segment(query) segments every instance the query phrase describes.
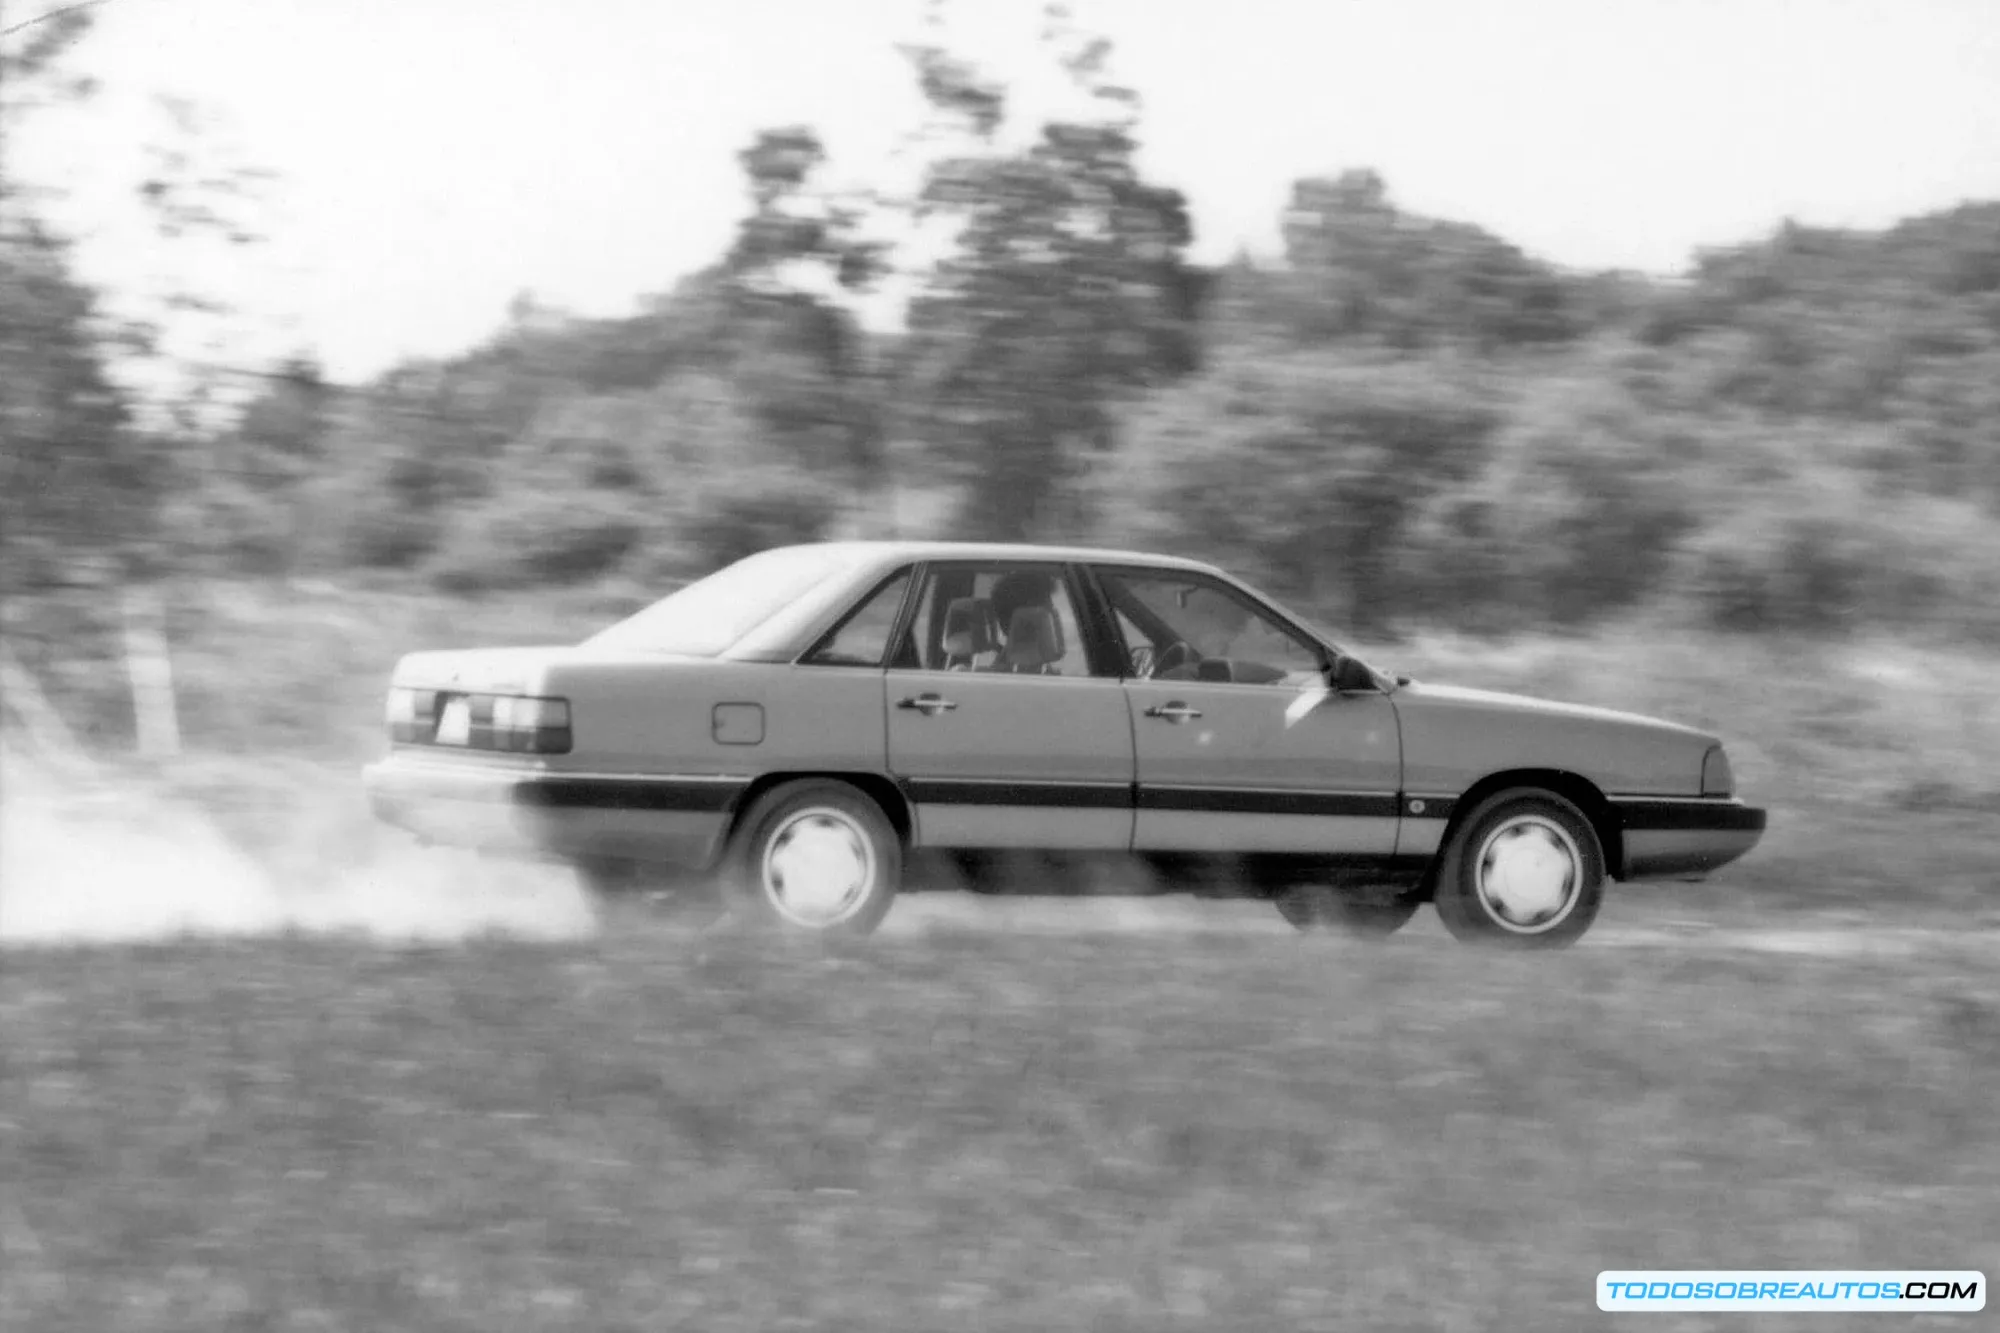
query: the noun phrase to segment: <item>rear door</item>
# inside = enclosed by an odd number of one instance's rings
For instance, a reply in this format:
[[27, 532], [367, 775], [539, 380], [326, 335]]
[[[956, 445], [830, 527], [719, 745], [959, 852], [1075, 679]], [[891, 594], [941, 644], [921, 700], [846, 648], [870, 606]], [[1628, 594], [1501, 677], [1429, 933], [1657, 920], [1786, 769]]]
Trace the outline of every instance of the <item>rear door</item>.
[[1124, 688], [1135, 739], [1136, 804], [1134, 848], [1142, 852], [1271, 852], [1332, 854], [1371, 858], [1395, 853], [1401, 759], [1397, 720], [1386, 694], [1324, 694], [1326, 650], [1275, 611], [1230, 585], [1196, 573], [1106, 566], [1094, 570], [1130, 662]]
[[1131, 722], [1115, 664], [1085, 634], [1074, 570], [1055, 562], [977, 561], [934, 564], [926, 568], [913, 615], [885, 676], [889, 765], [912, 801], [918, 845], [948, 848], [1124, 850], [1132, 838], [1134, 761]]

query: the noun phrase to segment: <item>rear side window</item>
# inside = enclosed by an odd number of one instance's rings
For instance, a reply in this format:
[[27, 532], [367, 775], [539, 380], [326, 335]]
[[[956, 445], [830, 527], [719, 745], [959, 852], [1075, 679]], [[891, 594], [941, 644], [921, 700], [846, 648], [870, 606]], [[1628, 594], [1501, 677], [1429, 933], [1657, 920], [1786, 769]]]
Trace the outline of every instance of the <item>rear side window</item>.
[[892, 666], [902, 669], [1088, 677], [1091, 673], [1085, 636], [1063, 567], [1032, 563], [934, 565], [925, 582], [911, 630]]
[[872, 595], [802, 660], [809, 665], [876, 667], [881, 665], [910, 581], [910, 574], [906, 569]]

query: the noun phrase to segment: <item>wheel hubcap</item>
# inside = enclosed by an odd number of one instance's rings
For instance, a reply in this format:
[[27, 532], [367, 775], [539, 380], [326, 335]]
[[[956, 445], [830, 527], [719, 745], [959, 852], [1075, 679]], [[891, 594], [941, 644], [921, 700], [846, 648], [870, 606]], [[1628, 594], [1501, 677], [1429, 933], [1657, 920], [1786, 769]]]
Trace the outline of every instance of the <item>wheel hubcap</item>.
[[1531, 935], [1552, 929], [1567, 916], [1577, 900], [1583, 877], [1581, 854], [1569, 832], [1554, 821], [1540, 815], [1523, 815], [1506, 821], [1490, 833], [1481, 848], [1477, 871], [1478, 893], [1489, 915], [1502, 930]]
[[857, 821], [843, 811], [820, 806], [790, 815], [768, 839], [762, 861], [762, 883], [767, 899], [781, 915], [799, 925], [820, 928], [837, 924], [858, 909], [876, 875], [876, 859], [870, 839]]

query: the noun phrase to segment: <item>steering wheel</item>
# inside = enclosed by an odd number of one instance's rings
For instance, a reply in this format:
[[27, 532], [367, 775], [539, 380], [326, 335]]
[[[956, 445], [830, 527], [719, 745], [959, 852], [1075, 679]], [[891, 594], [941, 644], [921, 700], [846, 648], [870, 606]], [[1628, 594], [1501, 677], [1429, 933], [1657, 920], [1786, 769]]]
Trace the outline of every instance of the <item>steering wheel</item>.
[[1197, 663], [1201, 660], [1201, 655], [1192, 645], [1183, 640], [1175, 640], [1160, 655], [1152, 673], [1153, 678], [1165, 672]]

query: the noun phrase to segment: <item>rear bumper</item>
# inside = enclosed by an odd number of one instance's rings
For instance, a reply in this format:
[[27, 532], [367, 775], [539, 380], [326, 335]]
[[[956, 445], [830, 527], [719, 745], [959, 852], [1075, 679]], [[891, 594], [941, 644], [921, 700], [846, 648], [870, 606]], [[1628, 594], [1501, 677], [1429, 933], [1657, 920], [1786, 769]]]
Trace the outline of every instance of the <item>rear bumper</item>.
[[375, 817], [433, 843], [517, 855], [567, 860], [589, 857], [625, 858], [705, 867], [713, 862], [747, 779], [694, 776], [579, 773], [454, 757], [436, 757], [400, 751], [362, 770], [363, 782]]
[[1615, 877], [1622, 881], [1658, 879], [1700, 879], [1747, 854], [1760, 842], [1767, 827], [1768, 811], [1730, 799], [1614, 798], [1611, 803], [1620, 818], [1623, 865]]

